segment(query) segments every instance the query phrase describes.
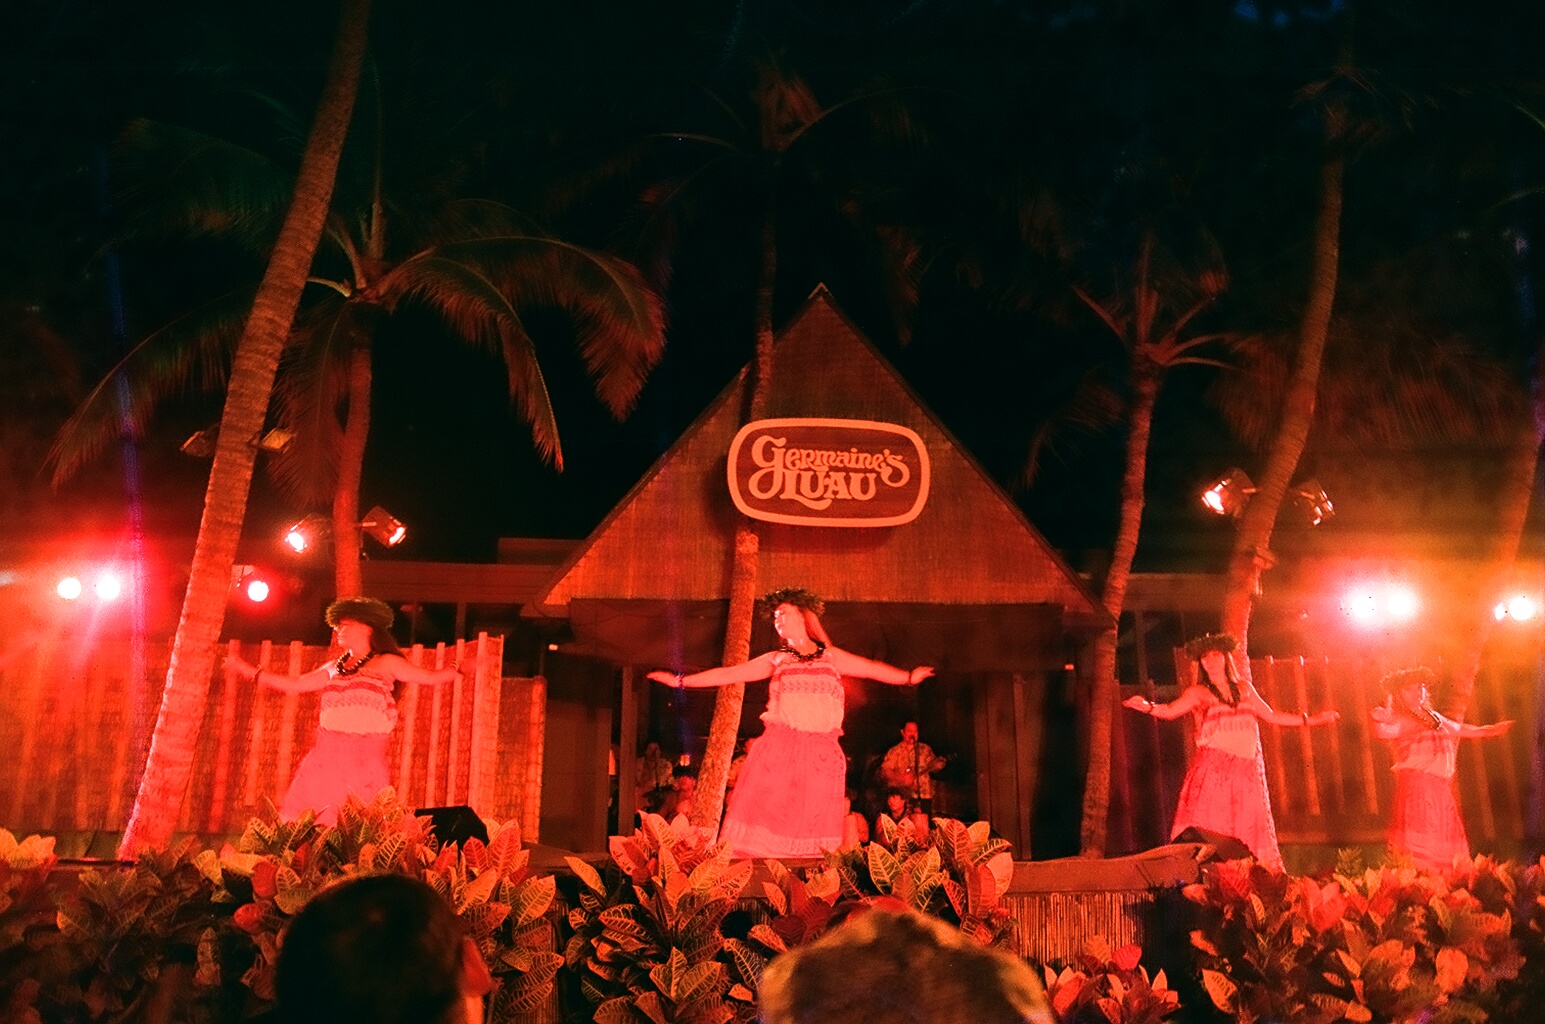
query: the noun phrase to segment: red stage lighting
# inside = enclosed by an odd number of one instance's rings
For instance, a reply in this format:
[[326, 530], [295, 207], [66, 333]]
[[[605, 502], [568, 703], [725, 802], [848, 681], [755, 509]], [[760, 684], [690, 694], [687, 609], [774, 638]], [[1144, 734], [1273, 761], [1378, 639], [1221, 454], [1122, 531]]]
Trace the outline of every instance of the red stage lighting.
[[261, 603], [267, 600], [271, 592], [270, 586], [264, 579], [254, 577], [246, 583], [245, 592], [248, 599], [255, 603]]
[[297, 554], [308, 553], [330, 536], [331, 530], [330, 522], [322, 516], [313, 514], [306, 516], [286, 529], [281, 542]]
[[116, 574], [110, 571], [104, 571], [98, 575], [94, 583], [94, 590], [99, 600], [105, 603], [116, 600], [121, 595], [123, 587], [122, 582]]
[[1360, 625], [1373, 625], [1378, 616], [1379, 606], [1377, 597], [1367, 590], [1359, 589], [1348, 593], [1343, 603], [1344, 610], [1354, 622]]
[[1515, 594], [1498, 603], [1494, 608], [1494, 617], [1499, 621], [1510, 618], [1519, 622], [1531, 621], [1540, 611], [1539, 603], [1529, 595], [1521, 594]]
[[1408, 584], [1387, 581], [1357, 585], [1345, 593], [1341, 608], [1356, 625], [1366, 628], [1378, 628], [1410, 623], [1419, 616], [1422, 606], [1420, 594]]
[[69, 576], [60, 580], [56, 588], [57, 596], [68, 601], [73, 601], [79, 598], [83, 592], [83, 585], [77, 577]]
[[1385, 602], [1386, 609], [1390, 618], [1396, 621], [1408, 621], [1414, 618], [1420, 610], [1420, 601], [1415, 591], [1408, 587], [1397, 586], [1387, 592]]

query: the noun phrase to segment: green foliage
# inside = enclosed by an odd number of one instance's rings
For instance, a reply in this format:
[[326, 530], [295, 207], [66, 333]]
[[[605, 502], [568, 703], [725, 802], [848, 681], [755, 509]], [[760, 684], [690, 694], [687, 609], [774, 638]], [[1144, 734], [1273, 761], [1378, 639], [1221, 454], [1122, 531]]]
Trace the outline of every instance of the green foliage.
[[[746, 941], [728, 950], [719, 927], [751, 879], [752, 863], [731, 861], [728, 848], [694, 833], [678, 837], [660, 817], [651, 815], [631, 838], [611, 838], [612, 864], [604, 875], [576, 857], [568, 860], [580, 883], [578, 903], [569, 913], [571, 932], [564, 959], [578, 975], [582, 995], [595, 1009], [596, 1024], [725, 1024], [730, 1021], [751, 1021], [755, 1014], [755, 983], [766, 960], [783, 945], [761, 924]], [[775, 950], [762, 943], [776, 942]]]
[[[570, 910], [566, 962], [577, 976], [580, 990], [602, 1024], [713, 1024], [753, 1020], [762, 972], [774, 957], [821, 934], [840, 914], [839, 902], [899, 902], [955, 923], [984, 943], [996, 941], [1004, 932], [1009, 912], [999, 902], [1013, 868], [1006, 841], [992, 838], [987, 824], [937, 819], [928, 837], [882, 817], [882, 843], [828, 856], [824, 866], [796, 874], [776, 861], [760, 862], [768, 877], [754, 884], [752, 863], [732, 861], [726, 848], [697, 833], [675, 834], [660, 817], [650, 816], [632, 837], [611, 839], [611, 863], [602, 872], [575, 857], [568, 861], [579, 882], [577, 905]], [[720, 929], [727, 915], [740, 909], [755, 919], [743, 936], [725, 937]]]
[[190, 972], [196, 951], [211, 941], [217, 922], [211, 885], [194, 864], [194, 842], [190, 839], [166, 851], [146, 852], [130, 869], [84, 870], [68, 885], [67, 876], [55, 875], [55, 930], [34, 933], [26, 943], [37, 955], [28, 964], [36, 990], [37, 1019], [61, 1022], [119, 1020], [134, 1018], [149, 1001], [177, 987]]
[[1096, 937], [1087, 943], [1082, 954], [1056, 971], [1050, 966], [1043, 968], [1047, 994], [1057, 1018], [1065, 1024], [1160, 1024], [1179, 1010], [1179, 996], [1169, 988], [1163, 969], [1151, 978], [1140, 962], [1142, 950], [1137, 946], [1129, 945], [1113, 951], [1103, 938]]
[[1365, 869], [1360, 876], [1334, 875], [1328, 882], [1270, 872], [1248, 860], [1211, 865], [1184, 894], [1201, 908], [1201, 927], [1192, 932], [1203, 985], [1216, 1007], [1241, 1022], [1275, 1018], [1315, 1024], [1340, 1020], [1400, 1022], [1419, 1019], [1437, 1022], [1482, 1020], [1497, 1002], [1499, 985], [1517, 978], [1524, 963], [1514, 925], [1517, 879], [1482, 857], [1465, 870], [1444, 875], [1405, 867]]
[[461, 849], [453, 843], [440, 846], [430, 833], [428, 817], [415, 817], [388, 787], [370, 805], [351, 800], [342, 807], [336, 827], [319, 827], [309, 815], [291, 823], [271, 818], [253, 818], [237, 847], [199, 854], [198, 867], [215, 886], [215, 899], [237, 905], [231, 920], [249, 936], [255, 957], [241, 980], [260, 1000], [271, 1000], [280, 934], [290, 919], [317, 891], [352, 876], [397, 872], [424, 880], [449, 901], [467, 928], [499, 986], [492, 1000], [494, 1021], [517, 1021], [549, 999], [562, 958], [555, 952], [556, 940], [547, 916], [557, 894], [552, 876], [532, 877], [516, 823], [489, 823], [489, 843], [470, 838]]
[[10, 832], [0, 828], [0, 1019], [29, 1022], [38, 1020], [34, 1004], [41, 991], [40, 964], [35, 948], [37, 933], [51, 930], [55, 915], [53, 890], [50, 886], [50, 876], [57, 862], [53, 839], [34, 835], [18, 842]]
[[855, 850], [828, 854], [828, 865], [836, 870], [843, 894], [854, 898], [891, 897], [915, 910], [948, 920], [987, 945], [998, 942], [1007, 931], [1010, 911], [1000, 901], [1012, 878], [1013, 864], [1008, 841], [993, 837], [988, 822], [966, 825], [954, 819], [934, 818], [928, 835], [918, 835], [909, 820], [898, 824], [882, 813], [877, 824], [877, 841]]

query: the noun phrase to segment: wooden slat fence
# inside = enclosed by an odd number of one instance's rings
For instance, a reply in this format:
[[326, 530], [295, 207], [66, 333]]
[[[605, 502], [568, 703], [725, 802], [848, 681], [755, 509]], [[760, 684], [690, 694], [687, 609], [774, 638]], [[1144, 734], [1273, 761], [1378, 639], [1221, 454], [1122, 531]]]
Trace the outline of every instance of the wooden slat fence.
[[[1292, 713], [1336, 707], [1343, 715], [1337, 726], [1308, 729], [1260, 727], [1274, 814], [1281, 842], [1346, 846], [1382, 842], [1388, 821], [1393, 790], [1389, 746], [1373, 737], [1368, 710], [1384, 699], [1377, 682], [1389, 667], [1370, 660], [1264, 659], [1252, 661], [1254, 685], [1274, 708]], [[1473, 850], [1513, 853], [1524, 834], [1524, 802], [1530, 770], [1534, 680], [1528, 671], [1487, 665], [1479, 674], [1469, 720], [1480, 723], [1512, 718], [1517, 724], [1504, 738], [1461, 741], [1458, 774], [1460, 802]], [[1125, 775], [1112, 789], [1110, 832], [1112, 854], [1128, 853], [1168, 842], [1173, 812], [1193, 749], [1191, 716], [1168, 723], [1122, 709], [1115, 719], [1113, 761]], [[1123, 685], [1122, 698], [1139, 693], [1161, 701], [1175, 698], [1178, 688]], [[1175, 678], [1186, 679], [1192, 665], [1178, 652]]]
[[[10, 752], [0, 773], [0, 824], [14, 832], [118, 832], [124, 829], [143, 765], [169, 659], [170, 644], [147, 650], [146, 684], [135, 694], [126, 644], [102, 643], [86, 654], [44, 640], [0, 670], [0, 748]], [[399, 703], [399, 721], [390, 743], [391, 777], [404, 800], [418, 807], [468, 804], [486, 818], [519, 821], [526, 840], [539, 839], [542, 737], [545, 726], [545, 681], [502, 678], [503, 638], [481, 635], [475, 640], [404, 650], [407, 660], [424, 667], [476, 666], [467, 682], [435, 687], [406, 686]], [[277, 802], [314, 739], [320, 695], [286, 693], [241, 682], [215, 671], [198, 742], [197, 759], [179, 829], [213, 836], [238, 833], [267, 799]], [[263, 667], [296, 675], [319, 665], [329, 656], [324, 647], [230, 641], [228, 649]]]

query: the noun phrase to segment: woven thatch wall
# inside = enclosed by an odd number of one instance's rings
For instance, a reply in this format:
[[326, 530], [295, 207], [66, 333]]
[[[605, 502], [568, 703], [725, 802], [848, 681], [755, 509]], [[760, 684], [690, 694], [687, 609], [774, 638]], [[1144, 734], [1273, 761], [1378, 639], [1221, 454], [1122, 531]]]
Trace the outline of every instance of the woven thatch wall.
[[[87, 652], [43, 642], [0, 669], [0, 745], [11, 753], [0, 776], [0, 823], [15, 832], [117, 832], [125, 826], [157, 711], [170, 645], [148, 650], [145, 692], [133, 693], [128, 647], [102, 643]], [[524, 837], [537, 839], [546, 684], [540, 679], [502, 679], [503, 638], [485, 636], [450, 647], [406, 650], [409, 660], [422, 666], [477, 665], [472, 681], [459, 685], [407, 688], [399, 706], [399, 724], [390, 744], [392, 777], [400, 794], [415, 807], [470, 803], [484, 817], [520, 820]], [[316, 733], [319, 694], [289, 694], [232, 680], [215, 673], [198, 745], [198, 759], [180, 821], [182, 831], [216, 834], [236, 833], [267, 798], [277, 801]], [[240, 645], [230, 646], [257, 664], [293, 673], [308, 671], [328, 657], [326, 648], [275, 644]]]

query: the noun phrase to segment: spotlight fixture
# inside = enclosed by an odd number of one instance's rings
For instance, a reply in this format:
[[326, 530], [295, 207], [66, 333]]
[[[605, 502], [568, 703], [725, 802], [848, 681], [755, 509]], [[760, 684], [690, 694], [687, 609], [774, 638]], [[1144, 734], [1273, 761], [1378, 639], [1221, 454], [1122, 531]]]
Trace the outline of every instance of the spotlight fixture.
[[1353, 624], [1367, 629], [1385, 629], [1413, 622], [1422, 612], [1422, 601], [1419, 593], [1407, 583], [1396, 581], [1366, 581], [1354, 585], [1343, 596], [1341, 607]]
[[399, 544], [405, 539], [407, 531], [403, 523], [378, 504], [370, 509], [360, 526], [363, 531], [386, 547], [393, 547]]
[[1206, 508], [1218, 515], [1237, 517], [1241, 515], [1250, 497], [1255, 493], [1256, 489], [1248, 475], [1242, 469], [1234, 468], [1210, 485], [1201, 495], [1201, 501]]
[[[311, 514], [287, 527], [281, 535], [281, 543], [297, 554], [305, 554], [332, 537], [332, 522], [322, 515]], [[373, 507], [359, 524], [361, 531], [386, 547], [395, 547], [405, 539], [407, 532], [405, 524], [383, 508], [378, 505]]]
[[281, 452], [288, 448], [296, 437], [292, 432], [276, 427], [262, 434], [254, 439], [253, 445], [260, 450], [275, 453]]
[[[213, 458], [216, 452], [219, 434], [219, 425], [215, 424], [195, 432], [179, 448], [183, 453], [196, 458]], [[249, 443], [258, 450], [277, 454], [287, 449], [296, 437], [292, 432], [279, 428], [273, 428], [265, 432], [261, 432], [253, 437]]]
[[304, 517], [286, 529], [282, 536], [282, 543], [299, 555], [311, 550], [330, 536], [331, 530], [331, 523], [323, 516], [313, 514]]
[[1540, 611], [1540, 602], [1526, 594], [1515, 594], [1497, 604], [1494, 609], [1494, 617], [1499, 621], [1510, 619], [1519, 622], [1526, 622], [1532, 620]]
[[1309, 479], [1296, 486], [1293, 495], [1294, 502], [1304, 515], [1309, 526], [1316, 526], [1334, 515], [1334, 507], [1329, 497], [1316, 479]]
[[215, 456], [218, 437], [218, 426], [212, 426], [198, 431], [193, 434], [179, 447], [184, 454], [197, 458], [209, 459]]
[[[1240, 517], [1257, 489], [1250, 478], [1242, 469], [1234, 468], [1206, 488], [1201, 495], [1202, 504], [1210, 511], [1221, 516]], [[1290, 498], [1304, 516], [1309, 526], [1315, 526], [1334, 515], [1333, 503], [1317, 480], [1310, 479], [1290, 488]]]

